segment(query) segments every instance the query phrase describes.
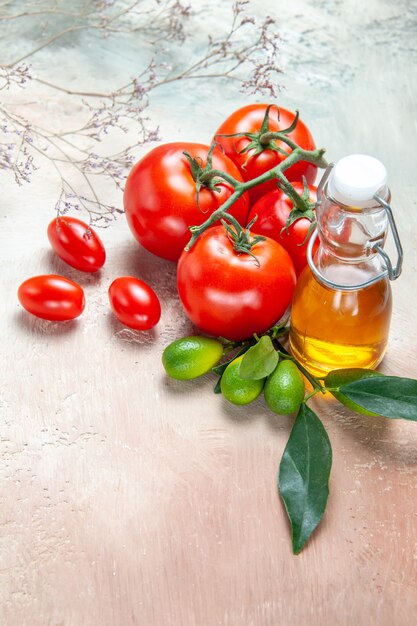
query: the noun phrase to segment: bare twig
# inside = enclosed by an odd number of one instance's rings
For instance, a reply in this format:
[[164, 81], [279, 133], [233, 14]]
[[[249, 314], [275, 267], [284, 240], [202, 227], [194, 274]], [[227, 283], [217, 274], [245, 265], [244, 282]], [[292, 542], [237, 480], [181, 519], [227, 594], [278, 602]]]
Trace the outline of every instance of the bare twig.
[[[50, 90], [66, 94], [85, 114], [87, 120], [76, 128], [52, 130], [16, 113], [5, 103], [0, 109], [0, 168], [10, 171], [19, 185], [28, 182], [45, 159], [53, 164], [61, 182], [56, 211], [61, 214], [70, 210], [82, 210], [88, 213], [90, 221], [109, 223], [121, 210], [110, 205], [101, 199], [93, 182], [97, 175], [106, 177], [121, 191], [128, 170], [132, 165], [135, 152], [146, 143], [159, 140], [158, 129], [148, 117], [151, 98], [156, 89], [171, 83], [192, 80], [227, 79], [241, 84], [247, 92], [275, 95], [278, 88], [275, 81], [279, 39], [273, 29], [273, 20], [267, 17], [259, 26], [249, 13], [249, 0], [239, 0], [233, 4], [231, 24], [223, 35], [209, 36], [205, 51], [184, 67], [172, 67], [160, 59], [160, 40], [182, 45], [192, 31], [190, 20], [199, 20], [185, 0], [108, 0], [91, 0], [89, 8], [78, 11], [63, 0], [32, 2], [30, 9], [16, 11], [12, 2], [0, 2], [0, 24], [47, 24], [47, 30], [32, 49], [7, 63], [0, 64], [0, 89], [4, 92], [25, 88], [31, 93], [32, 86], [38, 84]], [[154, 46], [154, 57], [147, 66], [128, 82], [118, 87], [113, 85], [108, 91], [91, 91], [56, 83], [34, 73], [29, 61], [33, 64], [42, 51], [57, 44], [62, 38], [83, 31], [96, 31], [106, 37], [114, 33], [140, 33], [141, 39]], [[103, 154], [107, 137], [115, 133], [126, 138], [125, 147], [117, 152]], [[88, 193], [84, 195], [73, 180], [80, 178]], [[91, 148], [96, 144], [102, 144], [101, 155]], [[128, 136], [136, 136], [135, 142], [129, 141]]]

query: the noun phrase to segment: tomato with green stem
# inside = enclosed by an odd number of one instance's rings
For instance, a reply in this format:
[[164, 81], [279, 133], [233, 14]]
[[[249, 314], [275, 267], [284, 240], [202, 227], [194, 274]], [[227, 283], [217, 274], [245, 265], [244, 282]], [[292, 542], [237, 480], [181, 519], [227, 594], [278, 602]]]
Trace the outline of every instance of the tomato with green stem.
[[[307, 264], [306, 256], [308, 241], [315, 224], [315, 213], [312, 207], [304, 212], [296, 209], [293, 200], [284, 192], [280, 189], [275, 189], [260, 198], [251, 209], [248, 220], [252, 220], [257, 217], [252, 227], [252, 232], [258, 234], [270, 237], [280, 243], [289, 253], [293, 261], [298, 276]], [[308, 185], [306, 190], [302, 182], [293, 182], [292, 186], [297, 193], [314, 205], [317, 200], [316, 186]], [[313, 248], [313, 255], [318, 248], [319, 243], [317, 239]]]
[[[221, 145], [225, 153], [237, 166], [244, 180], [248, 181], [255, 178], [281, 163], [292, 151], [296, 144], [304, 150], [315, 150], [315, 142], [307, 126], [299, 119], [298, 115], [281, 107], [275, 107], [265, 104], [251, 104], [238, 109], [227, 118], [219, 127], [214, 137], [214, 141]], [[284, 172], [288, 181], [302, 180], [303, 175], [309, 184], [314, 183], [318, 167], [313, 163], [301, 160], [290, 167]], [[270, 180], [249, 190], [251, 207], [261, 196], [276, 188], [276, 180]], [[290, 145], [276, 136], [277, 131], [286, 136]]]
[[[127, 180], [124, 193], [124, 205], [128, 223], [136, 239], [148, 250], [156, 255], [176, 262], [190, 238], [188, 227], [201, 224], [233, 194], [234, 186], [217, 176], [211, 176], [209, 172], [213, 169], [224, 171], [239, 182], [243, 182], [242, 176], [234, 163], [218, 148], [193, 143], [177, 142], [160, 145], [149, 152], [132, 168]], [[241, 224], [245, 226], [249, 205], [246, 192], [230, 207], [230, 212]]]
[[251, 238], [250, 230], [243, 231], [235, 221], [229, 217], [235, 230], [229, 226], [226, 230], [223, 224], [209, 228], [202, 233], [189, 251], [184, 251], [179, 260], [177, 272], [177, 285], [179, 296], [185, 312], [192, 322], [205, 333], [216, 336], [220, 336], [232, 341], [238, 341], [251, 337], [254, 333], [261, 334], [274, 325], [286, 312], [291, 302], [296, 280], [294, 265], [289, 255], [282, 246], [270, 238], [258, 237]]

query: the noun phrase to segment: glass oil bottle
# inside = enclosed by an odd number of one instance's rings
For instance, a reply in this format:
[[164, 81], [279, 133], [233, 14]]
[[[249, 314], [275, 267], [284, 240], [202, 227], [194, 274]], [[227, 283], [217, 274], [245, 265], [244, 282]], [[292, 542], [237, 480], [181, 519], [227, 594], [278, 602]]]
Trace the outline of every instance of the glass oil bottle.
[[[308, 249], [308, 265], [299, 278], [293, 300], [289, 341], [292, 354], [314, 375], [323, 376], [330, 370], [349, 367], [374, 368], [380, 363], [386, 350], [392, 309], [391, 281], [398, 277], [401, 271], [403, 252], [390, 206], [390, 192], [386, 184], [386, 171], [381, 161], [366, 155], [351, 155], [328, 167], [319, 185], [316, 210], [317, 228], [310, 239]], [[384, 248], [389, 223], [397, 249], [398, 259], [394, 269]], [[320, 244], [313, 259], [312, 253], [314, 242], [318, 235]]]

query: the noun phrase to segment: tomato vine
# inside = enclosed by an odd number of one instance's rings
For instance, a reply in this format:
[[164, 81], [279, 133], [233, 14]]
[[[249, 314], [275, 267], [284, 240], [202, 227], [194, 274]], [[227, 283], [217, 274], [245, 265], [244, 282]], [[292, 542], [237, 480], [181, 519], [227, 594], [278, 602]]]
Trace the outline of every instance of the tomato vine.
[[[212, 213], [203, 224], [190, 227], [191, 237], [184, 250], [189, 251], [204, 231], [226, 215], [234, 203], [246, 192], [267, 182], [275, 181], [276, 185], [290, 197], [294, 204], [295, 209], [299, 211], [299, 216], [305, 213], [311, 215], [314, 205], [305, 193], [299, 194], [296, 189], [287, 178], [284, 172], [299, 162], [305, 162], [313, 164], [320, 168], [327, 168], [327, 162], [324, 157], [325, 149], [321, 148], [310, 150], [305, 149], [296, 144], [288, 135], [296, 126], [298, 122], [298, 111], [294, 121], [291, 126], [283, 130], [268, 134], [268, 140], [262, 149], [271, 149], [272, 145], [277, 146], [272, 141], [281, 141], [292, 150], [279, 164], [256, 177], [242, 182], [238, 180], [228, 173], [218, 169], [206, 169], [199, 176], [199, 184], [208, 184], [214, 180], [223, 180], [233, 187], [233, 192], [219, 208]], [[254, 140], [242, 151], [254, 150], [254, 153], [247, 158], [253, 158], [257, 153], [257, 148]], [[267, 107], [264, 120], [267, 121], [271, 107]], [[259, 142], [266, 137], [266, 132], [260, 135]]]

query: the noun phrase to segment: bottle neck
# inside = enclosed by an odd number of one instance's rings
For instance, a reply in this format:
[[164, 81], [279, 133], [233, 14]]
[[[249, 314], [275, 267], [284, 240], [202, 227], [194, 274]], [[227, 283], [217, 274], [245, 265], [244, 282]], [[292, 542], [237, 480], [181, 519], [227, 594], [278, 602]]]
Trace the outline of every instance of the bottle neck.
[[[376, 252], [375, 248], [377, 244], [384, 245], [388, 228], [388, 221], [385, 209], [373, 199], [368, 202], [368, 206], [357, 207], [344, 205], [333, 198], [331, 194], [331, 187], [329, 183], [324, 186], [322, 201], [317, 207], [316, 212], [317, 223], [320, 245], [318, 258], [324, 263], [341, 261], [350, 264], [369, 262], [379, 261], [379, 257]], [[389, 203], [390, 197], [390, 190], [386, 187], [381, 190], [381, 197]], [[376, 262], [377, 267], [381, 264]]]

